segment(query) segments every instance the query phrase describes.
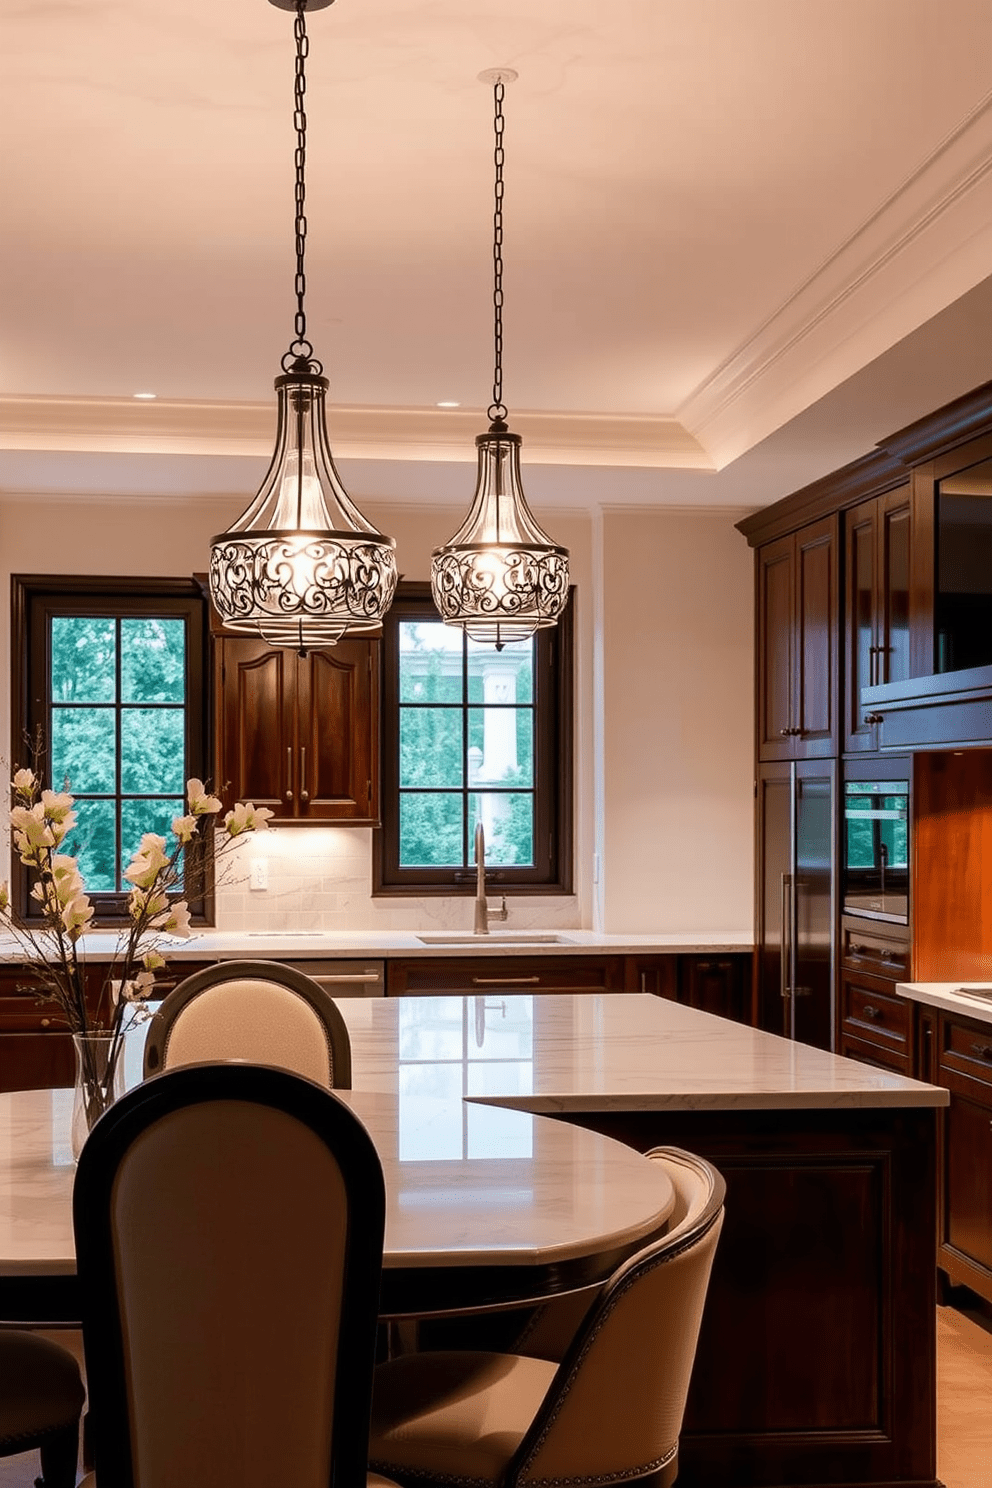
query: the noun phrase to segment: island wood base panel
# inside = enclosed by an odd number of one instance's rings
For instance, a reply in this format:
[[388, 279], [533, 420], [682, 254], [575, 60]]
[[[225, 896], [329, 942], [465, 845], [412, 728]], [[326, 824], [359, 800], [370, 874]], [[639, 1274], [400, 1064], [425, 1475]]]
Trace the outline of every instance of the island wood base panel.
[[711, 1281], [680, 1449], [679, 1488], [850, 1488], [940, 1488], [936, 1473], [936, 1255], [935, 1110], [927, 1108], [753, 1111], [569, 1113], [570, 1119], [643, 1150], [662, 1143], [681, 1145], [715, 1162], [727, 1181], [726, 1219]]

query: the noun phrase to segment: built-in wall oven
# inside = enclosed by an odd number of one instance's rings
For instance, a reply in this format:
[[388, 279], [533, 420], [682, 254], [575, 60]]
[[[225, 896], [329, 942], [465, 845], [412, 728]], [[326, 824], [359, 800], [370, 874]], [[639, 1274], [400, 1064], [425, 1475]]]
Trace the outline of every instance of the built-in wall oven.
[[893, 773], [890, 779], [845, 779], [842, 862], [842, 912], [895, 923], [909, 924], [910, 781]]

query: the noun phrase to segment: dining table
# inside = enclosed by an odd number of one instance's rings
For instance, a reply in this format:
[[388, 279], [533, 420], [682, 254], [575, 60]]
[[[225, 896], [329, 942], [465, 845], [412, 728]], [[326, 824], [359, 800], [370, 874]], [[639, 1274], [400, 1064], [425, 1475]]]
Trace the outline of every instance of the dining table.
[[[625, 1258], [664, 1232], [675, 1195], [663, 1167], [614, 1139], [539, 1115], [475, 1105], [445, 1096], [429, 1079], [418, 1088], [336, 1091], [368, 1128], [382, 1164], [387, 1198], [381, 1302], [383, 1318], [425, 1317], [449, 1312], [522, 1305], [605, 1280]], [[71, 1089], [40, 1089], [0, 1095], [0, 1322], [70, 1323], [79, 1316], [71, 1206], [75, 1168], [70, 1147]]]

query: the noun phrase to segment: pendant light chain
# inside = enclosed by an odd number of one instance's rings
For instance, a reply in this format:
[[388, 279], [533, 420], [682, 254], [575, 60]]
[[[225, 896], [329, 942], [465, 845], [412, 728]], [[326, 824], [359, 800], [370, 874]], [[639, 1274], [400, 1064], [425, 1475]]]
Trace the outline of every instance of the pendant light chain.
[[306, 287], [305, 260], [307, 221], [305, 213], [306, 195], [306, 181], [305, 177], [307, 132], [305, 63], [309, 52], [309, 40], [306, 29], [305, 15], [307, 0], [296, 0], [294, 31], [296, 44], [294, 90], [294, 123], [297, 139], [295, 154], [295, 235], [296, 269], [294, 286], [297, 304], [294, 322], [294, 339], [282, 361], [284, 371], [290, 371], [294, 363], [305, 362], [311, 371], [319, 374], [323, 368], [313, 357], [313, 348], [307, 337], [305, 302]]
[[504, 152], [503, 141], [504, 119], [502, 107], [506, 87], [501, 77], [494, 82], [494, 133], [495, 137], [494, 160], [495, 165], [493, 262], [494, 268], [493, 306], [494, 310], [494, 366], [493, 401], [486, 413], [493, 423], [505, 421], [507, 410], [502, 400], [503, 298], [502, 280], [503, 272], [502, 246], [503, 242]]

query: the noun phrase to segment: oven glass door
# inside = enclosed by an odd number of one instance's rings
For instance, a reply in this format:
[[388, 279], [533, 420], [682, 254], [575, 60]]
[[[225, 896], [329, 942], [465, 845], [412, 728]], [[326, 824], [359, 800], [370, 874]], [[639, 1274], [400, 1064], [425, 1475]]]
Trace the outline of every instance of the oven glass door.
[[909, 807], [908, 781], [846, 781], [844, 791], [844, 818], [845, 826], [843, 911], [906, 923], [908, 919]]

